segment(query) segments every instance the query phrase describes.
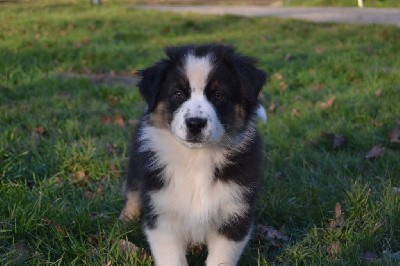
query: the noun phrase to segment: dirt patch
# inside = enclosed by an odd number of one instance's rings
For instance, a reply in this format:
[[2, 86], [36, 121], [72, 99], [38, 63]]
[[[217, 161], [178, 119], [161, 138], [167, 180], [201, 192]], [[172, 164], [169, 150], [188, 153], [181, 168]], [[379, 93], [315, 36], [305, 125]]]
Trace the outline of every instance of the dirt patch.
[[65, 73], [61, 73], [57, 75], [61, 80], [78, 79], [87, 79], [95, 85], [100, 86], [100, 85], [105, 86], [114, 86], [116, 85], [128, 87], [134, 87], [139, 79], [138, 76], [122, 74], [107, 73], [95, 74], [97, 73], [90, 74], [86, 74], [70, 72]]
[[276, 6], [276, 5], [280, 6], [283, 2], [280, 0], [205, 0], [201, 1], [197, 0], [137, 0], [133, 2], [134, 4], [147, 5], [253, 5], [272, 6]]

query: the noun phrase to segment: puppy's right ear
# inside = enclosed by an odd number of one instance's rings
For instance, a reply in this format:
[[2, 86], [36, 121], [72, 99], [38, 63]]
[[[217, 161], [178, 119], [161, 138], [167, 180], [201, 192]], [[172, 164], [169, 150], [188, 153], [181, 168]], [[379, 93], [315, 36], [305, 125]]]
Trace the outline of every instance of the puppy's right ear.
[[156, 106], [157, 102], [157, 97], [159, 93], [162, 82], [164, 79], [165, 73], [169, 66], [169, 60], [162, 60], [155, 64], [155, 65], [140, 71], [139, 73], [141, 77], [141, 79], [138, 85], [139, 86], [139, 90], [142, 96], [147, 104], [147, 112], [153, 111]]

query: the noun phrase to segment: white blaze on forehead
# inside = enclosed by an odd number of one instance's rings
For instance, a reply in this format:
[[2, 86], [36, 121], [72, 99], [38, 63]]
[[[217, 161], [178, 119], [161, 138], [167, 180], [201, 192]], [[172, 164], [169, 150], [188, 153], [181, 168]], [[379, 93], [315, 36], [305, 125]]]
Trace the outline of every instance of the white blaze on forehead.
[[197, 57], [192, 54], [188, 54], [185, 59], [186, 59], [184, 68], [186, 73], [185, 73], [189, 82], [190, 87], [195, 94], [202, 94], [207, 84], [208, 77], [212, 69], [211, 56], [207, 55], [203, 57]]

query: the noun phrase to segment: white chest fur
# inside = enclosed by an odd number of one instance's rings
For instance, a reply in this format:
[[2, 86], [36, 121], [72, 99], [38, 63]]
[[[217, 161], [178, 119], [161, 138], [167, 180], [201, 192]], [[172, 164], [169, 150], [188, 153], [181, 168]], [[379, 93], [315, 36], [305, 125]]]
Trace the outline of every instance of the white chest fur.
[[158, 215], [157, 226], [163, 227], [167, 230], [173, 230], [188, 242], [197, 243], [204, 242], [206, 236], [209, 231], [215, 229], [230, 217], [243, 213], [247, 207], [242, 199], [245, 192], [243, 188], [232, 182], [226, 182], [216, 181], [214, 177], [215, 167], [228, 163], [224, 151], [217, 148], [205, 148], [191, 149], [178, 142], [168, 131], [151, 127], [144, 127], [141, 133], [142, 150], [153, 150], [157, 155], [153, 167], [160, 166], [166, 166], [163, 175], [167, 184], [162, 190], [151, 193], [151, 203]]

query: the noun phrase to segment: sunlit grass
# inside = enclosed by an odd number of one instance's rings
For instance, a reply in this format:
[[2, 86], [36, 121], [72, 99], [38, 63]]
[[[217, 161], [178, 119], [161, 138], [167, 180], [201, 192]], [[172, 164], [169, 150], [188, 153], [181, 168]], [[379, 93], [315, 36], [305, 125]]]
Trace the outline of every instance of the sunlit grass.
[[[388, 26], [358, 26], [334, 24], [317, 24], [292, 20], [163, 13], [127, 9], [125, 4], [105, 1], [102, 7], [93, 7], [82, 1], [61, 3], [45, 2], [17, 4], [0, 3], [0, 265], [73, 264], [151, 264], [151, 259], [142, 252], [127, 256], [118, 246], [119, 239], [127, 239], [149, 252], [139, 221], [125, 226], [116, 221], [123, 202], [119, 187], [126, 168], [126, 162], [134, 121], [142, 112], [143, 104], [136, 89], [119, 86], [96, 86], [87, 80], [66, 80], [58, 78], [61, 72], [130, 73], [153, 63], [163, 56], [162, 47], [187, 43], [222, 42], [235, 45], [243, 53], [259, 58], [260, 65], [270, 76], [268, 85], [264, 87], [265, 106], [276, 105], [266, 125], [260, 124], [266, 154], [263, 190], [257, 210], [256, 224], [269, 225], [286, 232], [290, 239], [277, 249], [257, 237], [257, 227], [242, 260], [243, 265], [268, 264], [361, 264], [364, 252], [371, 252], [377, 256], [376, 263], [392, 263], [394, 253], [400, 250], [400, 197], [392, 192], [392, 187], [400, 187], [400, 156], [398, 148], [389, 146], [387, 135], [392, 128], [400, 127], [400, 28]], [[329, 228], [329, 219], [335, 219], [335, 206], [338, 201], [341, 206], [345, 223], [339, 228]], [[364, 157], [374, 144], [382, 144], [387, 148], [382, 157], [370, 161]], [[346, 137], [346, 144], [335, 150], [325, 136], [328, 132]], [[190, 263], [202, 266], [206, 251], [190, 250]], [[125, 126], [106, 122], [103, 117], [123, 116]], [[326, 249], [336, 241], [340, 242], [340, 251], [332, 257]], [[334, 95], [337, 99], [327, 110], [320, 106]], [[375, 95], [377, 89], [382, 91], [380, 98]]]

